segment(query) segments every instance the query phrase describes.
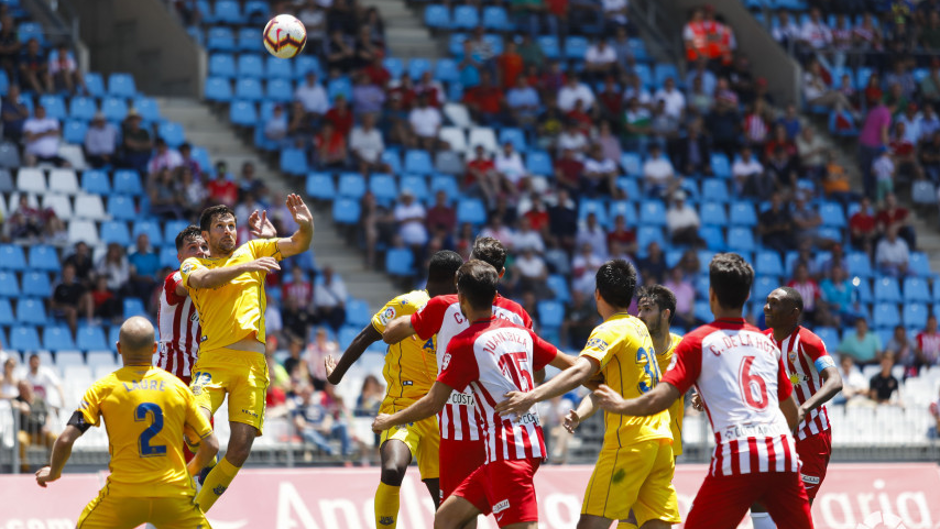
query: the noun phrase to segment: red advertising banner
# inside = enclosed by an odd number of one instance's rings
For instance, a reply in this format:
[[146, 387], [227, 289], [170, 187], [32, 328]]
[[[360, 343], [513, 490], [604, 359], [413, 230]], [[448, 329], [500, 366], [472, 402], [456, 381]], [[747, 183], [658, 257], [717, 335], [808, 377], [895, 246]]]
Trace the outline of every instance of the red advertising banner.
[[[378, 469], [279, 469], [242, 471], [208, 516], [214, 529], [373, 529], [373, 495], [378, 482]], [[832, 466], [813, 509], [817, 529], [940, 529], [940, 467], [931, 464], [838, 464]], [[0, 529], [65, 529], [73, 526], [85, 504], [95, 496], [102, 482], [101, 475], [67, 475], [44, 491], [29, 476], [0, 476]], [[539, 470], [537, 477], [540, 511], [540, 529], [574, 529], [578, 519], [582, 497], [592, 469], [588, 466], [546, 466]], [[403, 529], [433, 529], [433, 511], [430, 497], [413, 468], [403, 482], [399, 526]], [[682, 513], [687, 512], [707, 469], [702, 465], [679, 465], [674, 479]], [[479, 529], [497, 529], [491, 517], [479, 524]], [[750, 521], [746, 517], [740, 528], [751, 528]]]

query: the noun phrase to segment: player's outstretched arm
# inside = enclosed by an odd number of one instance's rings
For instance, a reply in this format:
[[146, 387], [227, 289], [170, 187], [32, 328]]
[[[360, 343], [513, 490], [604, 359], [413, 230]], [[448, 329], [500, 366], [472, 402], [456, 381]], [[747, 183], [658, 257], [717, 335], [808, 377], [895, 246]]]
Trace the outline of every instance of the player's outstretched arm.
[[199, 442], [199, 448], [194, 456], [186, 466], [191, 476], [196, 476], [206, 467], [219, 451], [219, 442], [213, 431]]
[[372, 430], [377, 433], [387, 430], [398, 425], [419, 421], [437, 414], [443, 409], [454, 389], [446, 384], [436, 381], [427, 395], [423, 397], [410, 406], [392, 415], [384, 414], [379, 414], [373, 422]]
[[369, 346], [382, 339], [382, 335], [369, 323], [353, 340], [349, 346], [336, 363], [330, 356], [325, 361], [325, 365], [327, 372], [327, 381], [331, 384], [336, 385], [340, 383], [343, 377], [348, 370], [361, 356]]
[[279, 239], [277, 245], [283, 257], [290, 257], [307, 251], [311, 245], [314, 229], [313, 217], [304, 201], [296, 194], [289, 194], [286, 200], [286, 206], [292, 215], [294, 220], [298, 225], [298, 229], [291, 237]]
[[[514, 391], [504, 394], [505, 400], [496, 405], [495, 410], [502, 415], [518, 415], [526, 412], [537, 403], [566, 393], [572, 389], [588, 381], [597, 371], [599, 367], [599, 362], [592, 358], [580, 355], [572, 367], [565, 369], [546, 383], [539, 386], [529, 392], [520, 392]], [[555, 365], [555, 361], [564, 362], [557, 357], [563, 355], [559, 354], [551, 365]]]
[[277, 260], [272, 257], [262, 257], [239, 265], [223, 266], [214, 269], [198, 268], [190, 273], [186, 281], [189, 287], [196, 289], [213, 289], [228, 283], [235, 278], [244, 273], [257, 272], [262, 272], [267, 273], [272, 271], [281, 270]]
[[594, 415], [599, 408], [596, 395], [592, 392], [585, 396], [579, 404], [577, 408], [569, 411], [564, 420], [563, 426], [568, 432], [573, 434], [580, 424], [580, 423]]
[[53, 482], [59, 479], [63, 469], [71, 454], [73, 443], [84, 433], [79, 428], [69, 423], [56, 440], [53, 447], [49, 465], [43, 467], [35, 473], [38, 486], [45, 488], [49, 482]]
[[678, 389], [668, 382], [662, 382], [639, 398], [626, 400], [619, 394], [604, 383], [593, 392], [596, 398], [597, 405], [607, 412], [632, 416], [647, 416], [656, 414], [669, 408], [681, 395]]
[[414, 328], [411, 322], [411, 316], [401, 316], [393, 320], [387, 325], [385, 330], [382, 334], [383, 341], [388, 344], [395, 344], [415, 334]]

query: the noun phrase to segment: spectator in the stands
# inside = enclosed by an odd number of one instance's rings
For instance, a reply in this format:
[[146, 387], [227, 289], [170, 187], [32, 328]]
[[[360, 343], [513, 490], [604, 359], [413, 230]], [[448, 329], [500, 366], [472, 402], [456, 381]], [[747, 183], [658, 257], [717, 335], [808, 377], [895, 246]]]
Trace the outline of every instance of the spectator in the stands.
[[869, 365], [877, 363], [882, 356], [883, 350], [883, 346], [877, 334], [870, 332], [867, 320], [863, 316], [855, 320], [854, 328], [854, 332], [846, 331], [843, 335], [841, 342], [837, 348], [837, 352], [841, 355], [851, 357], [858, 365]]
[[566, 308], [566, 313], [561, 330], [561, 344], [569, 344], [575, 348], [583, 347], [597, 322], [598, 318], [593, 295], [586, 295], [578, 290], [572, 290], [571, 295], [571, 301]]
[[590, 146], [589, 139], [580, 125], [575, 119], [566, 119], [563, 130], [557, 138], [557, 149], [561, 151], [570, 150], [574, 152], [576, 158], [583, 161], [584, 157]]
[[616, 243], [625, 251], [630, 254], [635, 254], [637, 249], [636, 235], [635, 231], [627, 227], [625, 217], [618, 214], [614, 220], [614, 228], [607, 233], [607, 242], [609, 254], [613, 255], [612, 245]]
[[[330, 71], [337, 70], [342, 73], [347, 73], [354, 68], [356, 60], [356, 53], [354, 47], [350, 45], [342, 29], [332, 29], [328, 40], [324, 46], [324, 54], [327, 66]], [[328, 27], [336, 27], [330, 25], [328, 21]]]
[[688, 124], [686, 136], [677, 140], [670, 145], [671, 157], [682, 174], [691, 175], [712, 175], [711, 161], [711, 151], [708, 139], [702, 132], [702, 120], [698, 118]]
[[758, 152], [762, 151], [767, 141], [770, 130], [769, 125], [769, 114], [763, 101], [757, 101], [753, 104], [749, 105], [744, 117], [743, 128], [744, 141]]
[[38, 208], [30, 206], [30, 196], [26, 193], [19, 195], [19, 201], [17, 209], [13, 211], [9, 219], [9, 236], [14, 239], [26, 239], [40, 237], [45, 237], [49, 239], [54, 239], [65, 232], [65, 225], [52, 208]]
[[741, 119], [737, 109], [737, 102], [733, 93], [727, 90], [727, 79], [721, 78], [717, 84], [715, 105], [711, 113], [706, 116], [705, 121], [708, 132], [712, 139], [714, 149], [721, 152], [725, 153], [728, 158], [733, 158], [739, 147], [739, 136]]
[[859, 135], [859, 165], [862, 171], [865, 195], [870, 198], [874, 198], [876, 194], [876, 178], [872, 169], [873, 163], [877, 157], [890, 144], [890, 131], [895, 104], [891, 102], [886, 104], [879, 101], [876, 107], [870, 109]]
[[19, 394], [18, 386], [20, 378], [18, 373], [17, 366], [19, 355], [17, 354], [10, 356], [0, 350], [0, 358], [3, 364], [3, 371], [0, 375], [0, 400], [5, 401], [10, 401], [16, 398]]
[[333, 105], [324, 116], [324, 122], [332, 123], [337, 133], [345, 138], [351, 132], [354, 122], [354, 116], [350, 108], [346, 97], [342, 93], [335, 96]]
[[57, 437], [56, 433], [52, 431], [54, 424], [51, 420], [54, 413], [45, 399], [36, 395], [29, 383], [25, 379], [18, 382], [18, 395], [12, 403], [13, 409], [19, 412], [19, 429], [17, 433], [17, 439], [21, 464], [20, 471], [26, 473], [30, 472], [31, 468], [26, 457], [28, 447], [35, 445], [51, 449]]
[[142, 118], [138, 111], [132, 108], [128, 112], [122, 128], [122, 144], [124, 161], [124, 165], [142, 173], [146, 171], [153, 146], [150, 134], [145, 128], [141, 127]]
[[595, 212], [588, 212], [585, 218], [584, 224], [578, 228], [576, 239], [576, 244], [579, 248], [583, 248], [585, 244], [590, 245], [594, 254], [602, 259], [606, 259], [607, 255], [607, 236], [606, 231], [598, 222]]
[[118, 132], [116, 128], [106, 120], [104, 114], [99, 111], [95, 113], [84, 138], [84, 152], [86, 161], [93, 167], [98, 168], [112, 165], [115, 160]]
[[2, 100], [2, 114], [3, 136], [6, 139], [15, 143], [19, 143], [22, 137], [23, 127], [26, 121], [30, 116], [29, 108], [23, 103], [23, 99], [18, 85], [13, 84], [8, 89], [8, 93]]
[[793, 230], [793, 220], [788, 209], [784, 203], [781, 193], [772, 193], [770, 201], [771, 207], [759, 215], [757, 231], [761, 235], [763, 244], [767, 247], [781, 253], [789, 251], [794, 247]]
[[148, 164], [148, 173], [152, 175], [166, 169], [171, 171], [182, 165], [182, 158], [178, 151], [169, 147], [167, 143], [162, 137], [158, 137], [154, 142], [155, 148], [155, 152]]
[[821, 292], [818, 283], [811, 277], [807, 266], [801, 262], [796, 265], [794, 276], [786, 285], [796, 290], [802, 295], [803, 303], [802, 319], [811, 324], [817, 322], [817, 316], [821, 316], [822, 321], [826, 318], [825, 314], [817, 314], [819, 308], [817, 303], [821, 297]]
[[45, 107], [37, 104], [33, 117], [26, 119], [23, 125], [23, 134], [25, 142], [24, 152], [26, 165], [35, 165], [39, 163], [50, 163], [59, 167], [68, 167], [69, 163], [58, 154], [61, 137], [61, 128], [58, 120], [47, 116]]
[[704, 116], [709, 114], [713, 108], [715, 101], [713, 92], [708, 92], [704, 89], [702, 78], [696, 77], [691, 82], [687, 97], [687, 101], [690, 112], [693, 112], [700, 116]]
[[317, 166], [322, 169], [342, 169], [347, 167], [348, 157], [347, 145], [345, 136], [338, 131], [332, 123], [328, 121], [324, 121], [320, 131], [314, 138], [314, 155]]
[[83, 76], [74, 58], [71, 54], [67, 43], [63, 42], [56, 47], [56, 52], [50, 55], [48, 70], [49, 79], [48, 84], [50, 92], [66, 92], [73, 95], [77, 93], [80, 89], [85, 91]]
[[808, 48], [806, 53], [817, 53], [821, 50], [828, 48], [832, 42], [832, 32], [822, 17], [821, 10], [815, 7], [810, 10], [809, 16], [803, 22], [799, 39], [802, 45]]
[[567, 113], [574, 109], [575, 104], [578, 100], [582, 101], [585, 110], [590, 112], [594, 105], [595, 101], [595, 97], [593, 92], [586, 83], [581, 82], [578, 76], [573, 72], [568, 72], [565, 83], [558, 92], [557, 97], [557, 102], [558, 106], [563, 112]]
[[603, 80], [607, 76], [615, 74], [618, 68], [618, 58], [615, 49], [610, 46], [606, 37], [602, 35], [593, 43], [587, 49], [584, 57], [585, 63], [584, 68], [584, 72], [596, 82]]
[[616, 181], [619, 172], [616, 161], [606, 157], [600, 144], [595, 143], [589, 149], [589, 156], [585, 159], [581, 182], [581, 190], [584, 195], [591, 197], [595, 197], [599, 195], [613, 195], [617, 190]]
[[883, 148], [872, 164], [871, 171], [874, 175], [876, 183], [875, 201], [881, 203], [886, 195], [893, 194], [896, 171], [896, 166], [891, 152], [887, 148]]
[[[771, 177], [772, 181], [773, 189], [788, 194], [797, 189], [797, 181], [799, 177], [799, 169], [796, 157], [788, 155], [786, 148], [783, 146], [778, 146], [769, 157], [765, 172]], [[766, 200], [769, 190], [760, 185], [755, 185], [755, 180], [752, 178], [751, 183], [753, 187], [749, 190], [746, 184], [744, 194]]]
[[325, 361], [328, 356], [336, 356], [339, 351], [338, 344], [334, 341], [330, 339], [324, 327], [318, 327], [315, 332], [314, 340], [308, 345], [303, 356], [303, 360], [307, 367], [311, 382], [315, 388], [322, 388], [326, 386], [326, 380]]
[[467, 161], [463, 187], [466, 194], [484, 199], [488, 203], [493, 204], [500, 186], [499, 175], [496, 170], [494, 162], [485, 150], [483, 144], [477, 144], [474, 148], [474, 156]]
[[852, 104], [842, 93], [829, 87], [822, 76], [822, 68], [817, 60], [811, 60], [808, 69], [803, 73], [802, 90], [802, 94], [808, 105], [820, 106], [835, 110], [850, 109]]
[[615, 165], [620, 161], [623, 153], [619, 138], [613, 134], [612, 128], [609, 121], [605, 120], [600, 122], [597, 135], [594, 139], [596, 143], [600, 146], [603, 158], [614, 161]]
[[676, 300], [675, 313], [671, 319], [674, 325], [686, 328], [693, 328], [696, 324], [696, 319], [694, 314], [695, 296], [695, 289], [693, 285], [684, 275], [682, 269], [677, 266], [673, 268], [669, 271], [669, 278], [662, 284], [675, 294]]
[[820, 283], [821, 301], [825, 306], [829, 321], [825, 324], [834, 327], [841, 328], [851, 326], [861, 313], [859, 302], [855, 288], [842, 266], [833, 266], [828, 277]]
[[209, 200], [213, 202], [226, 205], [233, 208], [236, 206], [238, 197], [238, 187], [232, 180], [227, 179], [227, 167], [225, 163], [221, 161], [216, 164], [216, 173], [215, 178], [208, 183], [207, 188]]
[[565, 188], [557, 189], [555, 205], [548, 208], [549, 224], [549, 232], [557, 241], [562, 248], [568, 251], [572, 251], [574, 247], [578, 223], [578, 214], [575, 202], [571, 200], [569, 193]]
[[906, 134], [906, 126], [904, 122], [898, 122], [895, 126], [894, 134], [889, 145], [890, 154], [895, 164], [896, 168], [894, 183], [908, 183], [914, 179], [918, 179], [923, 177], [923, 172], [918, 162], [916, 154], [916, 145], [907, 139]]
[[86, 287], [76, 278], [76, 268], [66, 263], [63, 267], [60, 283], [54, 287], [50, 306], [55, 316], [64, 319], [69, 327], [74, 338], [77, 332], [77, 324], [79, 316], [85, 317], [90, 323], [93, 319], [94, 307], [90, 293]]
[[878, 243], [876, 247], [875, 258], [875, 263], [880, 273], [891, 276], [898, 277], [906, 276], [909, 272], [910, 250], [906, 241], [898, 236], [898, 229], [895, 225], [887, 229], [884, 236]]
[[916, 353], [922, 365], [934, 367], [940, 365], [940, 333], [938, 329], [937, 315], [932, 314], [927, 319], [926, 325], [925, 329], [918, 333], [916, 339]]
[[764, 168], [754, 155], [752, 149], [747, 144], [741, 147], [740, 154], [731, 165], [731, 175], [734, 180], [735, 188], [739, 194], [758, 196], [760, 191], [766, 186], [760, 185], [758, 180], [765, 172]]
[[342, 278], [336, 275], [331, 266], [327, 266], [322, 269], [323, 281], [314, 288], [314, 306], [316, 321], [321, 324], [328, 324], [334, 331], [338, 331], [345, 321], [345, 303], [348, 296], [347, 290]]
[[93, 264], [91, 258], [91, 253], [88, 245], [83, 241], [75, 242], [74, 252], [67, 256], [63, 262], [63, 266], [70, 265], [73, 267], [75, 276], [80, 282], [90, 285], [91, 273], [93, 269]]
[[18, 36], [17, 28], [13, 17], [8, 14], [4, 14], [0, 20], [0, 66], [6, 73], [8, 80], [12, 80], [17, 78], [16, 66], [22, 45]]
[[901, 405], [899, 391], [899, 381], [892, 375], [892, 371], [894, 364], [894, 359], [892, 355], [888, 354], [884, 354], [880, 361], [881, 371], [870, 379], [870, 387], [869, 398], [879, 405]]
[[352, 154], [358, 165], [358, 170], [364, 174], [377, 171], [387, 171], [391, 168], [381, 160], [385, 147], [381, 131], [375, 127], [376, 121], [376, 114], [369, 113], [362, 116], [361, 125], [353, 129], [350, 136], [349, 147]]
[[438, 136], [442, 123], [442, 116], [439, 110], [429, 105], [427, 99], [426, 95], [419, 95], [417, 106], [411, 110], [408, 120], [421, 148], [429, 150], [434, 150], [438, 144]]
[[893, 334], [885, 346], [885, 353], [893, 356], [898, 365], [904, 366], [906, 375], [909, 371], [913, 376], [917, 376], [917, 370], [921, 365], [917, 357], [917, 346], [914, 340], [909, 337], [906, 328], [902, 325], [897, 325], [894, 329]]
[[805, 241], [809, 241], [814, 246], [830, 244], [817, 233], [818, 228], [822, 225], [822, 218], [816, 209], [809, 205], [807, 194], [801, 191], [794, 194], [794, 204], [791, 213], [791, 217], [797, 244], [802, 245]]
[[676, 88], [675, 81], [672, 77], [668, 77], [664, 82], [663, 87], [658, 90], [654, 96], [654, 101], [659, 102], [661, 101], [665, 103], [664, 109], [667, 115], [677, 120], [682, 119], [685, 111], [686, 103], [685, 96]]
[[151, 175], [146, 189], [150, 203], [150, 213], [164, 219], [181, 219], [183, 215], [183, 197], [179, 182], [175, 180], [172, 172], [168, 169], [161, 169]]
[[513, 250], [514, 236], [514, 232], [510, 226], [506, 223], [502, 215], [490, 213], [488, 222], [480, 232], [480, 237], [490, 237], [496, 239], [501, 243], [509, 250]]
[[809, 177], [815, 180], [821, 179], [825, 171], [827, 150], [825, 142], [816, 135], [812, 127], [805, 127], [799, 134], [795, 140], [796, 149], [799, 156], [799, 160], [802, 171]]
[[504, 92], [494, 83], [493, 78], [488, 70], [483, 70], [480, 76], [480, 83], [476, 86], [466, 90], [463, 97], [464, 102], [476, 120], [486, 125], [495, 126], [503, 123], [506, 117], [503, 113], [504, 107]]
[[352, 102], [354, 114], [358, 116], [368, 113], [374, 113], [382, 110], [386, 99], [386, 93], [381, 87], [373, 83], [367, 74], [363, 73], [355, 74], [352, 92]]
[[660, 283], [664, 281], [666, 272], [668, 268], [661, 248], [658, 242], [654, 241], [648, 244], [647, 249], [647, 257], [637, 260], [637, 269], [639, 273], [645, 280]]
[[23, 376], [23, 380], [28, 383], [35, 395], [46, 400], [46, 403], [51, 405], [55, 410], [66, 406], [62, 383], [60, 378], [50, 367], [42, 365], [41, 359], [38, 354], [33, 353], [29, 355], [27, 364], [28, 368]]
[[624, 144], [624, 148], [630, 151], [642, 151], [646, 150], [651, 130], [650, 126], [652, 117], [647, 107], [641, 104], [640, 100], [636, 97], [628, 98], [627, 108], [624, 115], [624, 131], [623, 136]]
[[575, 151], [570, 148], [565, 148], [561, 150], [561, 156], [555, 161], [554, 165], [555, 187], [559, 190], [564, 190], [571, 195], [575, 197], [579, 197], [581, 190], [581, 180], [585, 165], [577, 156]]
[[506, 98], [506, 104], [513, 121], [517, 126], [527, 128], [533, 126], [538, 116], [540, 105], [540, 100], [537, 91], [529, 85], [528, 79], [524, 76], [519, 76], [516, 81], [514, 86], [507, 91]]
[[270, 116], [264, 125], [264, 135], [267, 139], [275, 142], [282, 147], [288, 147], [293, 143], [289, 136], [290, 130], [288, 116], [281, 104], [276, 104], [273, 108]]
[[313, 299], [313, 285], [304, 275], [302, 268], [296, 265], [291, 268], [291, 276], [285, 280], [282, 286], [282, 300], [291, 299], [297, 302], [297, 306], [302, 307], [306, 310], [311, 304]]
[[538, 298], [544, 299], [551, 297], [551, 291], [548, 287], [547, 281], [548, 275], [548, 269], [543, 259], [532, 246], [528, 245], [523, 248], [514, 250], [520, 252], [513, 263], [513, 275], [516, 280], [515, 288], [518, 293], [532, 292]]
[[394, 216], [399, 225], [399, 234], [402, 238], [405, 244], [413, 248], [419, 248], [424, 246], [428, 240], [428, 231], [425, 225], [426, 219], [426, 211], [423, 205], [416, 201], [413, 192], [408, 189], [403, 189], [400, 194], [399, 201], [394, 210]]
[[938, 399], [930, 403], [928, 407], [928, 410], [931, 416], [933, 423], [928, 428], [927, 437], [930, 439], [935, 439], [940, 438], [940, 397]]
[[130, 277], [128, 288], [130, 295], [146, 301], [154, 288], [156, 274], [159, 269], [159, 257], [151, 245], [149, 237], [145, 232], [137, 236], [135, 251], [128, 256], [128, 260], [131, 266]]
[[665, 146], [670, 141], [677, 139], [679, 136], [680, 120], [666, 111], [666, 101], [661, 99], [654, 102], [650, 124], [650, 129], [654, 140]]
[[596, 249], [592, 247], [591, 242], [584, 242], [579, 245], [579, 252], [574, 257], [572, 261], [572, 289], [580, 292], [585, 295], [593, 296], [595, 289], [595, 278], [597, 270], [603, 265], [605, 259], [597, 254]]
[[916, 235], [913, 228], [910, 224], [910, 218], [908, 209], [898, 204], [896, 195], [892, 193], [885, 196], [883, 207], [879, 210], [875, 216], [875, 221], [877, 229], [882, 233], [886, 233], [892, 227], [897, 228], [899, 236], [905, 240], [912, 251], [916, 248]]
[[695, 209], [690, 206], [686, 203], [687, 196], [685, 191], [680, 189], [672, 193], [672, 207], [670, 207], [666, 215], [666, 221], [672, 242], [676, 244], [704, 245], [704, 241], [698, 236], [698, 231], [701, 226], [701, 222]]
[[42, 94], [51, 90], [48, 84], [49, 65], [42, 51], [39, 41], [35, 38], [30, 38], [26, 44], [25, 51], [20, 55], [18, 65], [20, 82], [24, 85], [25, 88], [39, 94]]
[[120, 292], [130, 278], [130, 265], [125, 253], [125, 249], [118, 243], [112, 242], [108, 244], [106, 253], [100, 258], [95, 268], [95, 273], [98, 278], [106, 278], [108, 289], [114, 292]]
[[663, 155], [661, 146], [655, 142], [649, 145], [649, 154], [641, 169], [645, 185], [646, 191], [650, 196], [659, 197], [669, 196], [677, 187], [680, 183], [676, 177], [673, 166], [669, 159]]
[[843, 390], [833, 398], [833, 404], [843, 404], [847, 406], [853, 406], [859, 403], [868, 402], [868, 395], [870, 387], [869, 380], [866, 380], [861, 371], [850, 356], [842, 355], [839, 360], [839, 372], [843, 381]]
[[871, 203], [868, 197], [862, 197], [859, 210], [852, 215], [849, 219], [849, 230], [850, 240], [854, 248], [870, 253], [873, 249], [873, 245], [878, 236], [875, 217], [871, 208]]
[[504, 51], [494, 59], [496, 74], [496, 84], [504, 90], [508, 90], [516, 85], [517, 79], [523, 76], [524, 64], [523, 58], [518, 52], [516, 44], [514, 40], [507, 37], [504, 41]]
[[442, 232], [445, 234], [450, 235], [454, 233], [456, 226], [456, 211], [454, 207], [450, 205], [446, 191], [442, 190], [438, 190], [435, 194], [435, 200], [434, 204], [427, 212], [426, 219], [427, 227], [430, 233], [435, 233]]
[[501, 179], [501, 186], [504, 191], [512, 196], [516, 196], [524, 180], [529, 176], [525, 167], [524, 162], [519, 152], [515, 150], [515, 145], [510, 141], [505, 141], [501, 148], [496, 154], [494, 161], [495, 168]]

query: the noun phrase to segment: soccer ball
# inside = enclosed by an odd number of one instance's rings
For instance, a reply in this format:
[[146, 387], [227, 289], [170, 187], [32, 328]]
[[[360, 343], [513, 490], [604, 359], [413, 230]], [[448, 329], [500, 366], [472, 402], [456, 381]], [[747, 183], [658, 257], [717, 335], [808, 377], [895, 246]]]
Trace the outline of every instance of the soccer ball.
[[307, 36], [304, 24], [298, 19], [291, 15], [281, 14], [271, 19], [266, 25], [263, 32], [263, 43], [268, 52], [276, 57], [284, 59], [292, 58], [299, 54], [304, 48]]

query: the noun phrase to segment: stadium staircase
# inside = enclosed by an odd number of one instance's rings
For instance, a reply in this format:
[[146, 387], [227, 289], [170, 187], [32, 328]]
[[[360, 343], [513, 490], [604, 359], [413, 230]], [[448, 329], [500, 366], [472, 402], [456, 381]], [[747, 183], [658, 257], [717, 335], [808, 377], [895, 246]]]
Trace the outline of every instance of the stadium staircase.
[[378, 9], [381, 14], [385, 24], [385, 29], [390, 55], [395, 57], [404, 58], [420, 57], [431, 59], [443, 58], [442, 50], [446, 50], [446, 44], [442, 39], [439, 43], [431, 34], [428, 27], [424, 24], [419, 12], [410, 9], [404, 0], [375, 0], [369, 3]]

